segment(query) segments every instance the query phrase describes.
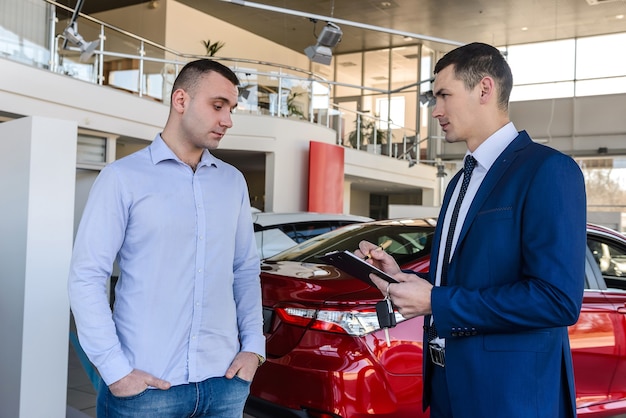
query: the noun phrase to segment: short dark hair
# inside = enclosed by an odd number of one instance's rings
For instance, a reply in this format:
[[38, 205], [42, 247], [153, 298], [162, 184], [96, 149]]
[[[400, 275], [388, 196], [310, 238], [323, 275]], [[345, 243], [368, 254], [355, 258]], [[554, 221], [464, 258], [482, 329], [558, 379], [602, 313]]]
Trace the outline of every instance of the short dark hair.
[[511, 70], [502, 53], [496, 48], [487, 44], [474, 42], [457, 48], [449, 52], [440, 59], [435, 66], [434, 73], [436, 74], [450, 65], [454, 65], [454, 71], [455, 77], [463, 82], [467, 89], [471, 90], [486, 76], [492, 77], [496, 83], [498, 88], [498, 103], [502, 109], [507, 110], [509, 99], [513, 84], [513, 79]]
[[197, 84], [201, 76], [211, 72], [215, 72], [223, 76], [227, 79], [232, 82], [234, 86], [239, 86], [239, 80], [235, 73], [228, 67], [216, 61], [207, 59], [199, 59], [188, 63], [182, 68], [175, 80], [172, 89], [172, 94], [178, 89], [182, 89], [188, 92], [193, 91]]

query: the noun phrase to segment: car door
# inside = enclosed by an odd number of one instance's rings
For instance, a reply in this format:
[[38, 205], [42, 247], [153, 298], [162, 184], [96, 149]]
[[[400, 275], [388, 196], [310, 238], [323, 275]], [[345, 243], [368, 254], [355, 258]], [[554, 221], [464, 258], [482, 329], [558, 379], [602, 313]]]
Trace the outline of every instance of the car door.
[[578, 321], [569, 328], [570, 345], [572, 350], [578, 409], [585, 408], [604, 403], [610, 400], [609, 392], [615, 369], [618, 363], [619, 354], [618, 337], [619, 333], [615, 327], [615, 308], [604, 293], [604, 283], [591, 251], [588, 248], [586, 260], [586, 281], [582, 308]]
[[626, 240], [618, 235], [600, 234], [590, 235], [588, 237], [588, 246], [592, 250], [594, 259], [604, 281], [605, 287], [602, 292], [612, 309], [611, 320], [611, 327], [614, 331], [614, 336], [616, 345], [615, 356], [615, 365], [612, 371], [612, 379], [609, 390], [609, 397], [614, 400], [623, 399], [626, 392], [626, 264]]

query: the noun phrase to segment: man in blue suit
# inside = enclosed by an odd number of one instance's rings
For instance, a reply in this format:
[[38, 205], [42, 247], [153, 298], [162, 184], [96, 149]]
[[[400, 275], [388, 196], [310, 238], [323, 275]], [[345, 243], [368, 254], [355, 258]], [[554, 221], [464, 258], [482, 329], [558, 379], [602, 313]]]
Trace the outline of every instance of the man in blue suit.
[[576, 416], [574, 379], [567, 327], [576, 322], [581, 308], [584, 285], [584, 265], [586, 246], [586, 201], [583, 176], [577, 164], [569, 157], [551, 148], [533, 142], [525, 131], [518, 132], [508, 118], [508, 103], [512, 85], [511, 70], [500, 52], [488, 44], [474, 43], [457, 48], [445, 55], [435, 66], [434, 93], [437, 101], [432, 115], [438, 120], [448, 142], [465, 142], [467, 147], [465, 168], [452, 179], [446, 191], [435, 233], [428, 280], [402, 271], [391, 257], [371, 243], [363, 241], [356, 253], [371, 254], [371, 262], [400, 281], [391, 285], [376, 276], [372, 278], [381, 291], [388, 295], [401, 314], [407, 318], [424, 315], [424, 408], [430, 407], [431, 418], [567, 418]]

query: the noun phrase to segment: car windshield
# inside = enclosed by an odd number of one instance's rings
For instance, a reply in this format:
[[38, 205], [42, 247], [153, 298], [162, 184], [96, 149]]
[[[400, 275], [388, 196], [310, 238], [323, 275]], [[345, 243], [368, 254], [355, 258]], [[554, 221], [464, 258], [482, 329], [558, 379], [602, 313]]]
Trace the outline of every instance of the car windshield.
[[333, 251], [353, 251], [358, 248], [359, 241], [365, 240], [379, 244], [391, 239], [392, 243], [385, 251], [392, 255], [399, 264], [415, 260], [430, 253], [432, 237], [434, 230], [435, 220], [397, 220], [380, 222], [348, 225], [303, 242], [266, 260], [271, 261], [321, 262], [318, 257]]

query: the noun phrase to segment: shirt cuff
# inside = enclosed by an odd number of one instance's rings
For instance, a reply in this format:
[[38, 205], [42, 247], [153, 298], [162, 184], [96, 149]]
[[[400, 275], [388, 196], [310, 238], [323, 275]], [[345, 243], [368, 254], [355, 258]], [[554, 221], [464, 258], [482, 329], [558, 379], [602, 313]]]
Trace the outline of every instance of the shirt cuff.
[[132, 372], [132, 368], [123, 352], [119, 352], [110, 356], [103, 364], [96, 366], [102, 378], [107, 386], [108, 386], [118, 381]]

